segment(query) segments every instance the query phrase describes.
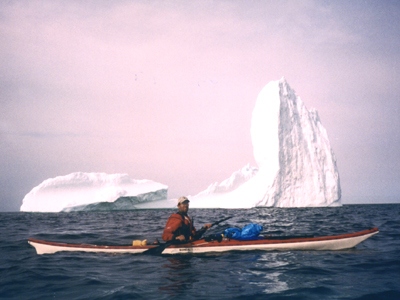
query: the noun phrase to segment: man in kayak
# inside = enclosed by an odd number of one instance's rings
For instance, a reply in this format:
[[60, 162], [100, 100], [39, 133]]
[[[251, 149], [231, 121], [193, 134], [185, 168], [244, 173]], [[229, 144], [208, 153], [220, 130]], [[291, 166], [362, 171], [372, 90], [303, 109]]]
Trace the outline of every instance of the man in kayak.
[[197, 232], [194, 226], [191, 219], [188, 215], [189, 204], [190, 200], [186, 197], [180, 197], [177, 204], [178, 212], [171, 215], [168, 220], [164, 229], [162, 237], [164, 241], [174, 241], [185, 242], [198, 239], [204, 234], [206, 230], [213, 226], [210, 224], [206, 224]]

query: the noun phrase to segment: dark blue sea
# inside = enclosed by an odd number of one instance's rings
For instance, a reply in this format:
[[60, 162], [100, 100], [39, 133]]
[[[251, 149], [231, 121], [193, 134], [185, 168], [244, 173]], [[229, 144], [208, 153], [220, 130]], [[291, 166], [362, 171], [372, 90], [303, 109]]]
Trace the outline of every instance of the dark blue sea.
[[47, 213], [0, 213], [0, 299], [7, 299], [375, 299], [400, 299], [400, 204], [376, 205], [349, 205], [333, 208], [260, 208], [244, 210], [204, 209], [191, 209], [190, 213], [198, 227], [205, 223], [213, 222], [228, 216], [233, 218], [212, 229], [211, 233], [220, 232], [227, 227], [242, 227], [251, 222], [263, 225], [265, 233], [272, 235], [327, 235], [353, 232], [377, 226], [381, 231], [355, 248], [343, 251], [309, 251], [235, 252], [219, 254], [170, 256], [149, 256], [137, 254], [119, 254], [61, 253], [46, 255], [37, 255], [34, 249], [27, 242], [28, 237], [65, 242], [121, 245], [130, 243], [135, 239], [146, 239], [152, 241], [161, 236], [164, 225], [172, 210], [149, 210], [98, 212]]

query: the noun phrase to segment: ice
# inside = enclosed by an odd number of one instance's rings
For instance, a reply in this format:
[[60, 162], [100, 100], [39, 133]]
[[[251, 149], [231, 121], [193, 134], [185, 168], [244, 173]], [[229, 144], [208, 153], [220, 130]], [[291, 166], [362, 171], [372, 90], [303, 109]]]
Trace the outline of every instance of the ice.
[[[247, 165], [236, 171], [226, 180], [212, 184], [204, 191], [189, 197], [191, 208], [234, 208], [269, 207], [292, 207], [335, 206], [340, 205], [341, 194], [339, 176], [335, 157], [330, 145], [326, 131], [322, 125], [316, 110], [308, 110], [302, 101], [291, 88], [283, 77], [281, 80], [270, 82], [262, 89], [257, 98], [251, 121], [251, 134], [254, 156], [257, 167]], [[85, 210], [101, 210], [159, 208], [176, 208], [176, 199], [167, 199], [167, 186], [150, 180], [133, 180], [126, 174], [84, 173], [78, 172], [64, 176], [48, 179], [28, 193], [23, 200], [20, 211], [51, 212]]]
[[128, 174], [85, 173], [81, 172], [77, 172], [64, 176], [60, 176], [46, 180], [31, 190], [24, 198], [20, 210], [32, 212], [55, 212], [77, 210], [95, 210], [96, 206], [102, 203], [109, 203], [106, 207], [109, 209], [119, 209], [118, 204], [125, 203], [131, 204], [133, 209], [135, 204], [141, 204], [144, 202], [159, 201], [167, 198], [167, 186], [150, 180], [137, 180], [130, 178]]
[[230, 182], [238, 176], [237, 171], [228, 179], [219, 184], [215, 183], [205, 191], [191, 197], [191, 207], [249, 208], [258, 206], [281, 207], [340, 206], [341, 193], [339, 176], [335, 157], [330, 145], [325, 128], [321, 124], [317, 111], [313, 108], [309, 111], [283, 77], [281, 80], [268, 83], [258, 95], [252, 117], [251, 130], [254, 156], [259, 169], [246, 166], [241, 172], [252, 168], [251, 176], [242, 175], [245, 179], [241, 185], [232, 190]]

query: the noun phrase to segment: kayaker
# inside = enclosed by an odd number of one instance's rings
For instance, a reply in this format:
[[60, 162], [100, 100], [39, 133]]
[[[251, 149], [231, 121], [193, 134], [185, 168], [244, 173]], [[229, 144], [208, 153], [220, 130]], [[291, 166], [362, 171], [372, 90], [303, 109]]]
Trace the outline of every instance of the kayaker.
[[164, 229], [162, 237], [164, 241], [171, 241], [175, 240], [181, 242], [187, 242], [187, 241], [199, 239], [206, 230], [211, 227], [211, 224], [206, 224], [197, 232], [195, 228], [191, 219], [188, 215], [189, 205], [189, 199], [183, 196], [178, 199], [178, 212], [171, 215], [168, 220]]

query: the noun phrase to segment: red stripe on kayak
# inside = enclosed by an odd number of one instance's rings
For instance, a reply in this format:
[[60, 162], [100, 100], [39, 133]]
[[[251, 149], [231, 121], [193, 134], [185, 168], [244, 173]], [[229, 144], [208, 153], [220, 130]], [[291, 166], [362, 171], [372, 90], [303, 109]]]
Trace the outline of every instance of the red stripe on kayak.
[[57, 242], [54, 242], [42, 240], [31, 238], [28, 239], [29, 243], [30, 242], [47, 245], [52, 246], [62, 247], [75, 248], [79, 248], [100, 249], [149, 249], [157, 246], [127, 246], [129, 245], [121, 246], [109, 246], [103, 245], [83, 244], [73, 244]]
[[[200, 247], [220, 246], [241, 245], [248, 245], [271, 244], [298, 243], [304, 242], [317, 241], [336, 240], [357, 237], [370, 234], [372, 233], [379, 232], [378, 228], [373, 228], [357, 232], [345, 234], [331, 236], [311, 237], [307, 238], [303, 238], [299, 237], [300, 238], [285, 239], [281, 240], [277, 239], [269, 240], [268, 238], [257, 240], [242, 241], [234, 240], [229, 240], [218, 242], [219, 241], [214, 241], [206, 243], [202, 240], [196, 241], [192, 243], [193, 246]], [[173, 245], [169, 247], [177, 248], [185, 245]]]
[[[169, 248], [203, 247], [222, 246], [252, 245], [271, 244], [297, 243], [315, 241], [337, 240], [342, 239], [357, 237], [370, 234], [379, 232], [378, 228], [373, 228], [357, 232], [345, 234], [331, 236], [327, 236], [303, 238], [296, 238], [280, 240], [276, 239], [270, 240], [268, 238], [256, 240], [241, 241], [235, 240], [224, 240], [220, 242], [217, 241], [205, 242], [204, 239], [196, 241], [192, 243], [173, 245], [169, 246]], [[31, 238], [27, 239], [30, 242], [52, 246], [74, 248], [97, 249], [148, 249], [153, 248], [158, 246], [156, 245], [138, 246], [108, 246], [88, 244], [71, 244], [58, 242], [54, 242], [42, 240]]]

